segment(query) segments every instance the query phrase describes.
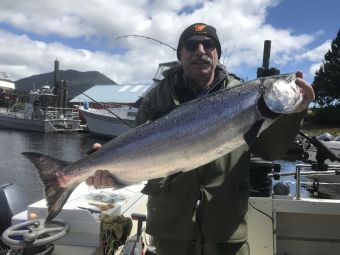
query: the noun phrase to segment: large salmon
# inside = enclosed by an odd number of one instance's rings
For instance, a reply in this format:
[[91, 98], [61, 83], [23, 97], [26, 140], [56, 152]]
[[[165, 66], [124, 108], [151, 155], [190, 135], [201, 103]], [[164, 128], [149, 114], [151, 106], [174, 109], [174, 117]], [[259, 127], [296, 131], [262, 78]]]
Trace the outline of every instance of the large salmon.
[[77, 185], [88, 177], [93, 176], [96, 170], [109, 170], [116, 182], [122, 184], [133, 183], [165, 176], [174, 173], [189, 171], [214, 160], [230, 152], [245, 143], [251, 144], [258, 134], [272, 123], [280, 115], [294, 112], [301, 99], [300, 89], [295, 82], [296, 76], [293, 74], [262, 78], [240, 84], [232, 88], [219, 91], [186, 103], [156, 121], [137, 127], [108, 142], [98, 151], [75, 162], [66, 162], [39, 153], [29, 152], [22, 153], [37, 167], [41, 179], [44, 185], [44, 193], [48, 207], [48, 214], [46, 221], [53, 219], [60, 211], [70, 195]]

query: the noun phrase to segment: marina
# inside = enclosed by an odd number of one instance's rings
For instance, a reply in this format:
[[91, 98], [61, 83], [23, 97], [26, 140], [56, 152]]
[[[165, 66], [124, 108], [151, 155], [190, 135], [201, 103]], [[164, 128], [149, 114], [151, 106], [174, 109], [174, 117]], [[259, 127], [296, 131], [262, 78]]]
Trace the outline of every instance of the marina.
[[[16, 129], [39, 132], [49, 132], [53, 133], [60, 132], [69, 132], [82, 130], [79, 118], [79, 113], [78, 108], [68, 107], [68, 91], [67, 82], [59, 80], [59, 61], [55, 60], [53, 87], [48, 84], [41, 87], [41, 89], [34, 89], [28, 92], [27, 96], [22, 95], [20, 96], [16, 95], [14, 100], [6, 91], [15, 89], [14, 83], [6, 80], [1, 81], [0, 86], [4, 89], [1, 105], [7, 105], [7, 107], [0, 107], [0, 128]], [[5, 86], [8, 84], [12, 84], [12, 86]]]
[[25, 130], [39, 132], [67, 132], [78, 131], [82, 130], [80, 123], [78, 110], [75, 108], [66, 108], [46, 106], [42, 106], [40, 100], [46, 99], [48, 97], [55, 97], [51, 94], [45, 94], [43, 90], [43, 92], [31, 92], [30, 97], [40, 101], [31, 101], [25, 105], [24, 110], [15, 110], [3, 108], [0, 109], [0, 126], [1, 128]]

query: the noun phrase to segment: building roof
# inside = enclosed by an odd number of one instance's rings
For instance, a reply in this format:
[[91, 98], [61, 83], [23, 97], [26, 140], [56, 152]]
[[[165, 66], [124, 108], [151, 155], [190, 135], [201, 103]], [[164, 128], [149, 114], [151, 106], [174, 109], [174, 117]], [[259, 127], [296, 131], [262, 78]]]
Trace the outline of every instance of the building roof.
[[11, 81], [7, 80], [0, 79], [0, 89], [7, 89], [14, 90], [15, 88], [15, 83]]
[[87, 90], [83, 93], [70, 100], [71, 103], [82, 103], [87, 100], [88, 102], [92, 101], [90, 98], [94, 99], [96, 102], [105, 103], [133, 103], [137, 101], [148, 89], [152, 85], [120, 85], [115, 84], [111, 85], [96, 85], [91, 88]]

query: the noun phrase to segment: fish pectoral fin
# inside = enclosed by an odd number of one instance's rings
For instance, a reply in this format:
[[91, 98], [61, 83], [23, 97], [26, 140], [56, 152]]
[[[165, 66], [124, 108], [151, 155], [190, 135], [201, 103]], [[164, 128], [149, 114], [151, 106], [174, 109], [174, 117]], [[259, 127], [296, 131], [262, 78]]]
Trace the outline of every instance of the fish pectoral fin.
[[110, 174], [111, 178], [113, 179], [114, 187], [117, 188], [122, 188], [133, 184], [133, 182], [127, 181], [122, 179], [115, 175], [111, 173]]
[[178, 177], [179, 176], [184, 172], [181, 171], [177, 171], [170, 173], [170, 174], [163, 178], [161, 182], [161, 186], [160, 187], [162, 188], [169, 185], [170, 184], [175, 181]]
[[261, 119], [254, 123], [254, 125], [245, 133], [243, 137], [244, 137], [245, 142], [249, 145], [251, 145], [252, 144], [259, 133], [260, 130], [264, 122], [264, 119]]

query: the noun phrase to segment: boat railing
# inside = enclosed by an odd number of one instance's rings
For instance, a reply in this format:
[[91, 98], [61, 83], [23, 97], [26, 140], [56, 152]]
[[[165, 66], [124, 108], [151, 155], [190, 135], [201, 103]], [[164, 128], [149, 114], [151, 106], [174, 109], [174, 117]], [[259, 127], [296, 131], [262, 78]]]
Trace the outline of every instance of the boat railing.
[[325, 175], [340, 175], [340, 164], [326, 164], [312, 163], [310, 164], [296, 164], [296, 168], [294, 172], [287, 172], [283, 173], [275, 172], [271, 174], [268, 174], [269, 177], [274, 177], [272, 178], [277, 179], [284, 176], [294, 176], [296, 179], [296, 192], [295, 199], [300, 201], [301, 197], [301, 180], [302, 176], [313, 176], [315, 177]]
[[104, 116], [111, 117], [115, 117], [115, 115], [116, 115], [121, 118], [130, 118], [135, 119], [135, 118], [137, 114], [137, 109], [133, 107], [127, 106], [123, 106], [125, 107], [114, 107], [98, 109], [93, 108], [92, 107], [91, 112], [95, 113], [99, 113]]
[[41, 109], [44, 114], [45, 118], [50, 119], [62, 119], [75, 120], [79, 120], [79, 114], [78, 109], [74, 108], [68, 108], [50, 107], [44, 107], [46, 108], [41, 108]]
[[0, 108], [0, 113], [5, 114], [7, 116], [13, 117], [24, 118], [24, 113], [22, 111], [18, 110], [13, 110], [9, 108]]

